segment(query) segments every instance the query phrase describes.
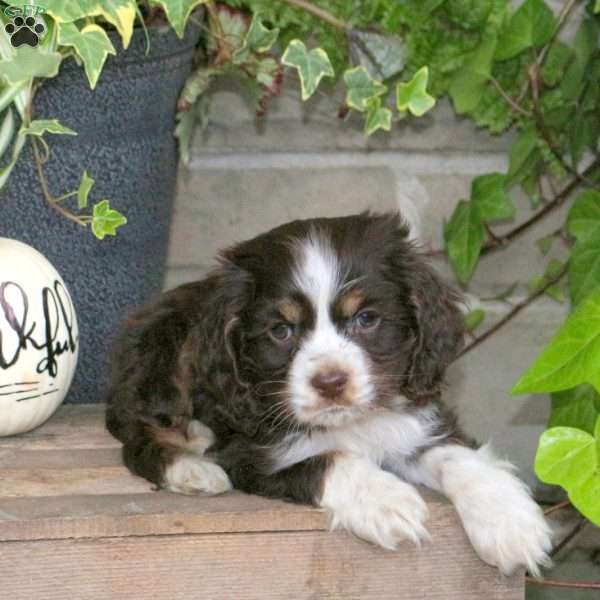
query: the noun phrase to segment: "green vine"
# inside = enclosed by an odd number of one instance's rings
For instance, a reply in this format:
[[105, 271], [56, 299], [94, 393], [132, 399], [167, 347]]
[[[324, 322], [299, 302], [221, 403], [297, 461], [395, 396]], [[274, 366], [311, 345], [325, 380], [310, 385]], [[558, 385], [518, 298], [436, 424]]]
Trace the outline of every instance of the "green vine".
[[[556, 254], [543, 273], [531, 273], [527, 297], [491, 327], [479, 333], [486, 316], [480, 308], [465, 317], [473, 339], [464, 353], [484, 342], [524, 308], [545, 295], [562, 303], [568, 295], [572, 311], [554, 338], [513, 388], [513, 393], [551, 392], [553, 408], [547, 431], [542, 435], [534, 467], [540, 480], [564, 487], [572, 504], [589, 520], [600, 526], [600, 182], [600, 0], [566, 0], [556, 15], [543, 0], [524, 0], [515, 6], [508, 0], [192, 0], [113, 0], [105, 3], [52, 3], [45, 16], [50, 30], [34, 56], [27, 48], [17, 51], [0, 38], [0, 188], [6, 181], [25, 143], [31, 141], [46, 201], [74, 222], [90, 226], [98, 237], [113, 233], [125, 219], [104, 200], [95, 204], [91, 215], [77, 215], [65, 207], [63, 201], [78, 196], [78, 209], [84, 209], [93, 181], [85, 172], [78, 190], [56, 198], [49, 193], [42, 168], [49, 155], [45, 134], [74, 134], [61, 123], [34, 121], [27, 116], [34, 92], [34, 83], [56, 75], [61, 59], [74, 55], [83, 63], [91, 88], [97, 84], [106, 57], [115, 52], [104, 29], [115, 28], [127, 47], [137, 14], [147, 25], [168, 22], [181, 37], [189, 18], [202, 28], [205, 34], [197, 64], [180, 97], [176, 131], [182, 159], [186, 163], [195, 129], [203, 127], [210, 115], [211, 89], [216, 78], [235, 75], [253, 94], [258, 115], [267, 112], [270, 98], [280, 93], [284, 77], [294, 74], [304, 101], [324, 86], [337, 83], [347, 92], [340, 115], [353, 111], [363, 117], [365, 135], [393, 131], [396, 121], [420, 117], [433, 109], [438, 99], [448, 96], [456, 112], [493, 134], [512, 131], [506, 173], [484, 173], [473, 180], [470, 195], [458, 201], [443, 231], [444, 248], [431, 253], [446, 256], [460, 285], [467, 286], [486, 254], [500, 252], [534, 226], [540, 226], [561, 207], [567, 207], [565, 223], [546, 232], [531, 251]], [[523, 194], [530, 214], [518, 223], [514, 219]], [[501, 297], [506, 303], [516, 284]]]

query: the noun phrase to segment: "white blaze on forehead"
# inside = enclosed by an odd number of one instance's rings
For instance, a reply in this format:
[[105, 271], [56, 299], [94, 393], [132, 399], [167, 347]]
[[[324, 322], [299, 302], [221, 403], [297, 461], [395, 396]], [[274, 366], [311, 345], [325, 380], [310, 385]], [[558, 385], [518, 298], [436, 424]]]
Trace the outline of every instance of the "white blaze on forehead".
[[313, 229], [307, 238], [297, 244], [298, 262], [294, 274], [294, 281], [299, 288], [307, 297], [315, 309], [317, 318], [317, 326], [321, 327], [330, 320], [329, 313], [331, 305], [339, 289], [341, 278], [339, 262], [331, 243], [322, 232]]
[[294, 243], [297, 263], [293, 275], [294, 282], [313, 307], [316, 317], [312, 331], [303, 339], [293, 360], [288, 376], [291, 406], [301, 421], [324, 425], [333, 425], [347, 420], [348, 416], [346, 410], [334, 415], [315, 414], [322, 400], [311, 384], [312, 377], [323, 369], [339, 368], [349, 375], [345, 392], [354, 407], [363, 407], [372, 401], [374, 392], [368, 358], [363, 350], [332, 322], [330, 311], [336, 297], [342, 288], [345, 273], [331, 242], [324, 232], [313, 229], [306, 238]]

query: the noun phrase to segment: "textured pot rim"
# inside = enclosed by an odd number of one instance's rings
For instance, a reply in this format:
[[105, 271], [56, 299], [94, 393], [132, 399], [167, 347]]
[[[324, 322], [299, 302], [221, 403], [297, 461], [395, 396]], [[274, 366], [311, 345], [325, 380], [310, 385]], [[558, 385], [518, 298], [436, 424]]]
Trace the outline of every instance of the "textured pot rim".
[[[172, 27], [165, 25], [147, 27], [148, 36], [150, 40], [150, 51], [146, 54], [147, 43], [144, 29], [137, 24], [134, 28], [128, 49], [123, 48], [120, 34], [115, 30], [107, 30], [106, 32], [116, 51], [116, 55], [109, 54], [103, 67], [103, 72], [133, 65], [147, 65], [190, 52], [196, 47], [200, 38], [200, 27], [188, 21], [183, 38], [178, 37]], [[60, 69], [57, 77], [61, 76], [63, 70], [69, 73], [83, 69], [72, 56], [61, 61]]]

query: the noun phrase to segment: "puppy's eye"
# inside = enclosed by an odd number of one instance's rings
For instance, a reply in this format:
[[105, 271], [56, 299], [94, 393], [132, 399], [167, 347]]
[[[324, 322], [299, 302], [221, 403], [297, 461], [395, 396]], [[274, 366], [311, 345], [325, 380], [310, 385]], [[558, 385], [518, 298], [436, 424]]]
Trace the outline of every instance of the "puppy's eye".
[[286, 323], [278, 323], [272, 327], [269, 331], [270, 336], [277, 341], [287, 341], [293, 336], [294, 330], [292, 326]]
[[355, 321], [359, 328], [365, 330], [369, 330], [374, 328], [378, 325], [380, 321], [380, 317], [375, 311], [371, 310], [364, 310], [357, 314], [355, 318]]

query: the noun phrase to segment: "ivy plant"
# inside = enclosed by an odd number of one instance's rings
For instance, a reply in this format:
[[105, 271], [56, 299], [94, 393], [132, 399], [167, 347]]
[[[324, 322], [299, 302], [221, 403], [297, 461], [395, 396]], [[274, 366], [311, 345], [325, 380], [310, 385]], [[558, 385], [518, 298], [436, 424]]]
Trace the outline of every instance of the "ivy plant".
[[[38, 49], [13, 49], [0, 35], [0, 188], [6, 181], [25, 143], [32, 143], [39, 164], [48, 158], [51, 135], [75, 135], [66, 123], [35, 120], [30, 113], [36, 85], [57, 74], [61, 61], [73, 55], [81, 62], [91, 87], [97, 86], [105, 60], [115, 51], [105, 30], [115, 28], [127, 48], [136, 19], [148, 24], [157, 18], [169, 23], [180, 37], [190, 19], [205, 31], [196, 65], [179, 98], [176, 130], [182, 161], [187, 162], [194, 131], [208, 122], [212, 85], [218, 77], [237, 77], [252, 94], [258, 116], [267, 112], [270, 98], [280, 93], [284, 77], [297, 86], [302, 101], [335, 85], [345, 90], [339, 117], [354, 113], [363, 120], [365, 135], [395, 135], [394, 126], [399, 120], [421, 118], [435, 107], [437, 100], [447, 96], [456, 112], [492, 134], [513, 132], [505, 172], [482, 173], [473, 180], [468, 198], [459, 198], [442, 232], [442, 249], [460, 285], [466, 288], [487, 254], [500, 252], [534, 225], [542, 226], [548, 216], [567, 206], [565, 222], [544, 232], [531, 251], [554, 255], [542, 273], [532, 273], [529, 282], [517, 282], [496, 298], [508, 303], [518, 284], [529, 292], [524, 300], [512, 306], [499, 321], [481, 331], [488, 318], [480, 308], [465, 317], [472, 340], [463, 355], [486, 340], [524, 308], [541, 297], [570, 302], [571, 314], [538, 359], [513, 387], [513, 394], [551, 392], [552, 412], [546, 432], [541, 437], [534, 468], [542, 481], [562, 486], [583, 516], [600, 526], [600, 124], [600, 2], [596, 0], [568, 0], [554, 13], [545, 0], [226, 0], [107, 0], [56, 0], [47, 11], [48, 31]], [[73, 195], [79, 211], [86, 211], [95, 180], [83, 172], [79, 189], [48, 201], [77, 223], [87, 225], [98, 238], [114, 234], [126, 219], [103, 198], [94, 203], [90, 213], [70, 212], [59, 201]], [[563, 35], [569, 22], [577, 26], [574, 36]], [[517, 207], [527, 214], [516, 222]]]
[[[131, 0], [55, 0], [40, 8], [30, 0], [0, 1], [0, 125], [0, 190], [5, 185], [26, 143], [31, 143], [45, 198], [50, 205], [68, 219], [81, 226], [89, 226], [93, 234], [101, 240], [107, 235], [115, 235], [118, 228], [128, 221], [117, 209], [111, 207], [109, 199], [99, 199], [88, 208], [88, 200], [95, 180], [84, 172], [79, 188], [56, 197], [51, 194], [46, 183], [43, 166], [51, 157], [51, 135], [78, 135], [71, 128], [55, 119], [45, 120], [35, 119], [32, 108], [35, 91], [46, 79], [57, 76], [62, 61], [72, 56], [83, 66], [91, 90], [96, 87], [107, 57], [117, 53], [106, 31], [112, 29], [118, 32], [124, 48], [129, 46], [136, 19], [143, 21], [159, 10], [163, 21], [169, 24], [181, 38], [190, 13], [205, 0], [148, 0], [142, 3]], [[15, 17], [36, 16], [41, 14], [47, 29], [37, 46], [22, 45], [15, 47], [10, 43], [8, 33]], [[77, 197], [76, 209], [69, 208], [68, 199]]]

